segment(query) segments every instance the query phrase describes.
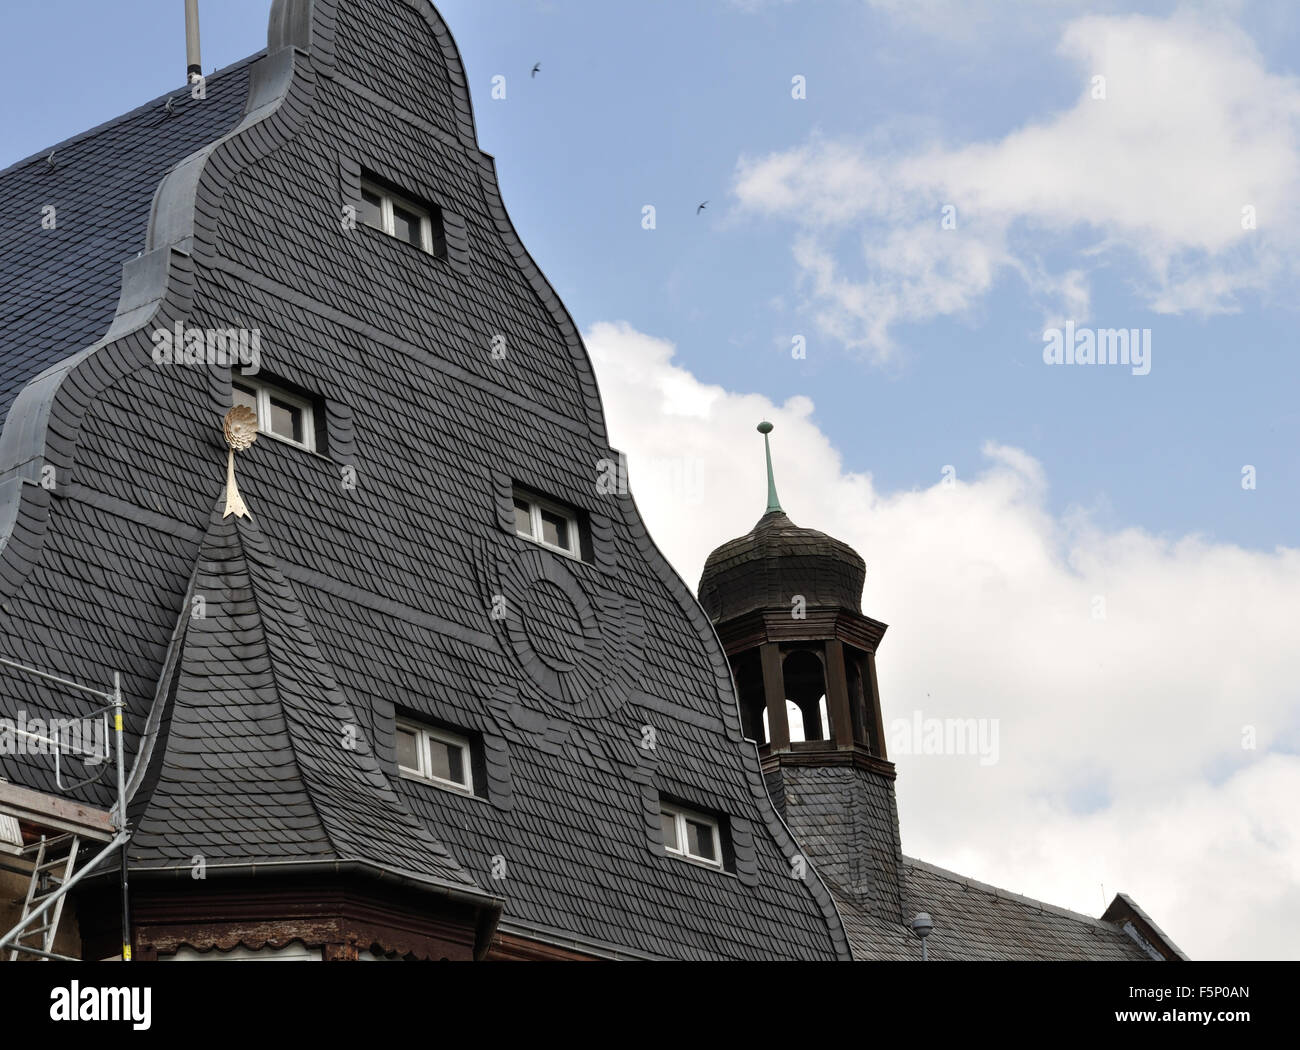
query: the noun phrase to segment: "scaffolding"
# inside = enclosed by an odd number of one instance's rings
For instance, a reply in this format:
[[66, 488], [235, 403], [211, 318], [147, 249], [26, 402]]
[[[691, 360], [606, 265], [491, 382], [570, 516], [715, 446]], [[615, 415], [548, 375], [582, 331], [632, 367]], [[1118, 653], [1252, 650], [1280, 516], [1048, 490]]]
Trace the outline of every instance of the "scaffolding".
[[[40, 829], [39, 839], [20, 847], [14, 851], [21, 860], [31, 857], [30, 879], [19, 922], [0, 938], [0, 958], [16, 959], [27, 956], [41, 960], [79, 961], [53, 951], [67, 893], [117, 852], [121, 863], [122, 961], [131, 961], [127, 844], [131, 836], [127, 819], [124, 750], [125, 709], [120, 673], [114, 672], [113, 692], [107, 692], [0, 657], [0, 665], [97, 698], [104, 702], [86, 715], [87, 720], [102, 716], [105, 726], [103, 754], [69, 746], [58, 730], [47, 735], [22, 729], [13, 730], [14, 735], [47, 748], [54, 757], [56, 785], [61, 792], [69, 792], [101, 780], [109, 767], [108, 723], [110, 714], [116, 743], [117, 802], [105, 820], [102, 812], [0, 781], [0, 816]], [[85, 765], [101, 767], [96, 773], [65, 784], [63, 762], [65, 751], [76, 754]], [[100, 846], [99, 851], [78, 867], [77, 861], [86, 841]]]

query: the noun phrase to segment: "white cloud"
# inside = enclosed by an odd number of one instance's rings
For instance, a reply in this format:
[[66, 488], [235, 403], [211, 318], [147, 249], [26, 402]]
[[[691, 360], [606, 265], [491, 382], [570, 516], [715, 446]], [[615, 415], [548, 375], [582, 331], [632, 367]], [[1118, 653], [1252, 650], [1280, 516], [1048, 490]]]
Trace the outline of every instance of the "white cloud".
[[[1143, 16], [1082, 18], [1069, 23], [1061, 36], [1062, 75], [1079, 83], [1079, 99], [1071, 108], [992, 141], [897, 149], [815, 138], [795, 149], [739, 161], [734, 189], [742, 211], [793, 222], [795, 262], [825, 330], [853, 346], [883, 357], [893, 350], [891, 331], [897, 324], [965, 313], [1007, 274], [1019, 275], [1052, 315], [1079, 316], [1089, 306], [1088, 271], [1122, 259], [1148, 306], [1163, 312], [1235, 310], [1243, 293], [1266, 291], [1293, 275], [1300, 214], [1300, 83], [1268, 72], [1249, 37], [1231, 24], [1183, 15], [1161, 20]], [[1079, 257], [1064, 273], [1054, 272], [1042, 259], [1063, 249]], [[941, 229], [941, 208], [955, 206], [957, 229]], [[1095, 75], [1105, 76], [1105, 100], [1090, 96]], [[1243, 208], [1253, 207], [1258, 229], [1243, 229]]]
[[[860, 0], [864, 7], [883, 16], [898, 26], [928, 34], [947, 42], [967, 47], [985, 42], [990, 38], [1003, 39], [1020, 32], [1055, 26], [1059, 20], [1087, 12], [1098, 14], [1122, 11], [1135, 5], [1124, 0], [1022, 0], [1014, 5], [1002, 0]], [[1178, 6], [1187, 11], [1205, 10], [1217, 17], [1235, 17], [1249, 5], [1247, 0], [1184, 0]], [[799, 2], [795, 0], [722, 0], [727, 6], [749, 13], [781, 8]]]
[[[763, 417], [774, 421], [774, 456], [781, 501], [794, 521], [851, 542], [869, 564], [863, 611], [891, 624], [878, 663], [886, 718], [999, 718], [1000, 761], [983, 767], [974, 756], [897, 756], [904, 852], [1054, 903], [1099, 915], [1104, 892], [1128, 891], [1190, 954], [1199, 957], [1294, 957], [1300, 936], [1300, 842], [1293, 808], [1300, 795], [1300, 757], [1280, 751], [1278, 741], [1300, 729], [1300, 650], [1293, 638], [1294, 605], [1300, 589], [1300, 550], [1251, 551], [1194, 537], [1160, 537], [1135, 529], [1105, 532], [1080, 511], [1058, 518], [1045, 507], [1045, 471], [1029, 452], [988, 442], [982, 474], [904, 492], [880, 492], [869, 475], [846, 473], [840, 455], [817, 426], [806, 397], [775, 405], [762, 397], [703, 384], [673, 362], [673, 346], [622, 325], [600, 324], [587, 333], [615, 444], [628, 453], [633, 491], [653, 537], [692, 587], [711, 548], [752, 528], [765, 507], [762, 444], [753, 427]], [[1241, 748], [1246, 725], [1258, 735], [1258, 750]], [[1092, 618], [1097, 597], [1104, 599], [1106, 619]]]

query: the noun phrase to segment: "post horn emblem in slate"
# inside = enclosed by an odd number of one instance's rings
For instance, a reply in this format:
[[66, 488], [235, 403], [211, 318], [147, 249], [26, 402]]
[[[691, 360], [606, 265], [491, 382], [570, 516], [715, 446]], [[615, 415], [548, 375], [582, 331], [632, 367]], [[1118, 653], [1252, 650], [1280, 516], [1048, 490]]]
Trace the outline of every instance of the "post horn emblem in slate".
[[499, 567], [499, 580], [511, 613], [496, 627], [501, 638], [531, 680], [549, 700], [559, 703], [557, 710], [581, 717], [605, 716], [625, 703], [633, 688], [627, 670], [639, 660], [644, 630], [641, 613], [636, 604], [600, 585], [580, 581], [557, 556], [541, 551], [525, 551], [503, 560]]

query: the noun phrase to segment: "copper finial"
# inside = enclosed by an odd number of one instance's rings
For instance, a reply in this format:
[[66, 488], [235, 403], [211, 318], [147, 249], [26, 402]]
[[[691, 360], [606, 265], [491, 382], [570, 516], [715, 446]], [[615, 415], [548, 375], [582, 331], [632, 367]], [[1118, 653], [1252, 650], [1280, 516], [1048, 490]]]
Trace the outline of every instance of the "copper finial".
[[757, 425], [757, 430], [764, 436], [767, 464], [768, 492], [768, 498], [767, 513], [783, 512], [778, 498], [774, 479], [769, 436], [774, 428], [772, 423], [765, 421]]

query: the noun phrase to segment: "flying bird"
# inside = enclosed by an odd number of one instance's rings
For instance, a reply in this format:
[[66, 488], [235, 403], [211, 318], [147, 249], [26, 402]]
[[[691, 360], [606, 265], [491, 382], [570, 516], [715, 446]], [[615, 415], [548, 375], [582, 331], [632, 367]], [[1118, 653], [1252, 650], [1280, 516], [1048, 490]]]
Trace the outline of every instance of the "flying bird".
[[534, 79], [541, 70], [541, 63], [539, 62], [534, 65], [531, 72], [531, 75]]
[[706, 200], [700, 204], [697, 208], [697, 215], [708, 208], [709, 201]]

